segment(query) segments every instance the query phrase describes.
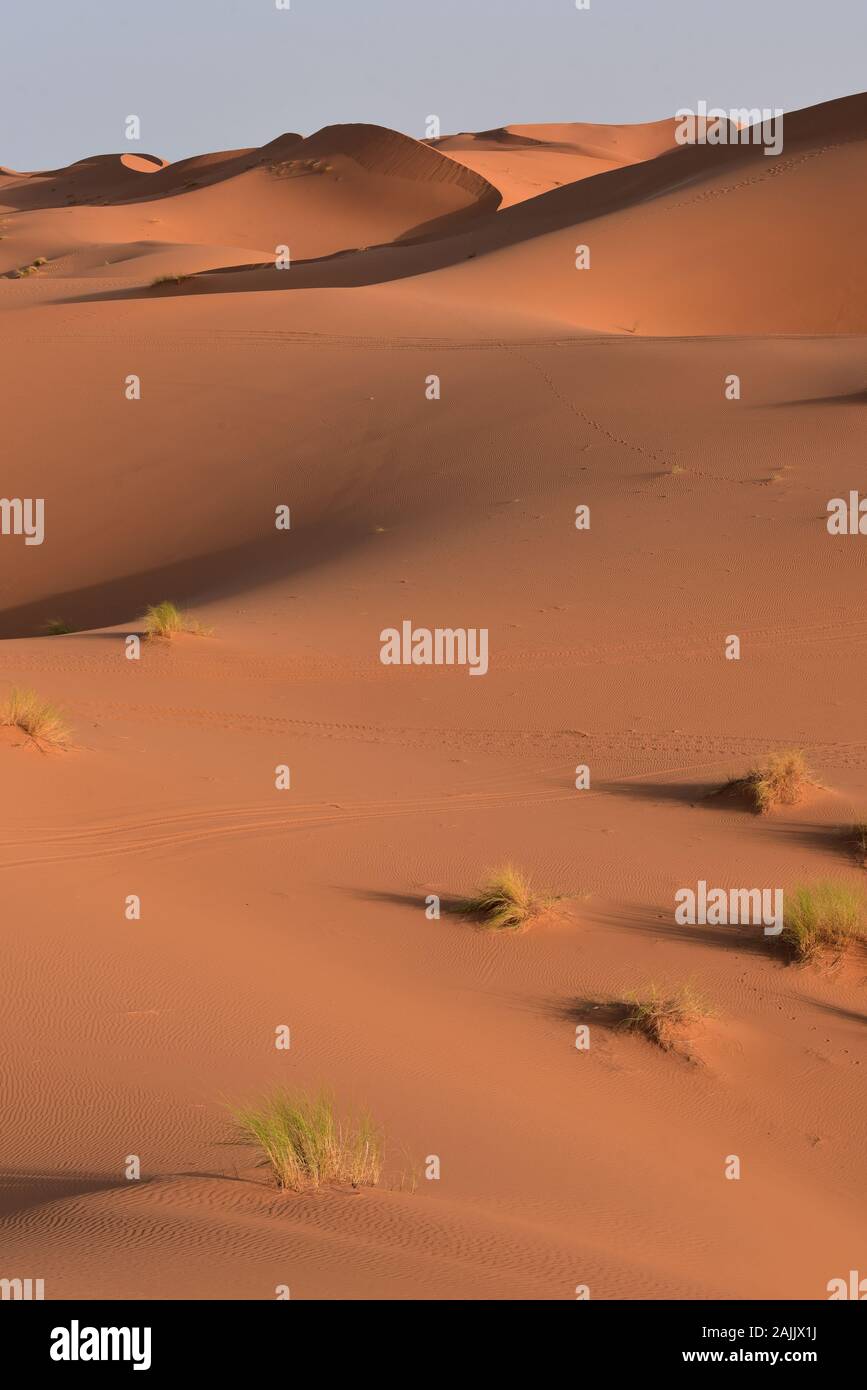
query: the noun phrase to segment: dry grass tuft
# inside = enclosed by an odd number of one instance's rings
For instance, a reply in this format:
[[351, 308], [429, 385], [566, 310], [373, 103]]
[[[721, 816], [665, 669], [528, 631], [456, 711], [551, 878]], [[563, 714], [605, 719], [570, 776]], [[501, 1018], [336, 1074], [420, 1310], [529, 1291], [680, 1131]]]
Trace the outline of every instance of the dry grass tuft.
[[500, 869], [492, 872], [474, 895], [459, 901], [458, 910], [465, 915], [476, 918], [480, 926], [490, 930], [517, 931], [540, 912], [544, 904], [534, 896], [528, 879], [511, 864], [507, 864]]
[[255, 1107], [232, 1108], [232, 1115], [242, 1135], [261, 1149], [262, 1163], [270, 1167], [279, 1188], [295, 1191], [314, 1189], [326, 1184], [349, 1184], [356, 1187], [377, 1185], [382, 1171], [382, 1137], [367, 1113], [341, 1120], [336, 1116], [333, 1100], [326, 1091], [312, 1096], [279, 1091]]
[[809, 886], [800, 886], [784, 898], [784, 924], [781, 938], [798, 962], [807, 962], [824, 952], [839, 957], [853, 945], [867, 941], [863, 894], [847, 884], [825, 881]]
[[672, 995], [663, 995], [652, 983], [644, 995], [630, 994], [617, 1003], [626, 1011], [620, 1025], [625, 1031], [638, 1032], [664, 1050], [672, 1050], [677, 1044], [684, 1029], [710, 1013], [708, 1006], [694, 991], [690, 985], [684, 985]]
[[206, 628], [178, 609], [172, 601], [164, 601], [147, 609], [144, 619], [146, 637], [151, 640], [169, 639], [178, 634], [183, 633], [201, 636], [211, 635], [211, 629]]
[[13, 689], [5, 705], [0, 712], [0, 725], [17, 728], [41, 746], [66, 747], [70, 739], [70, 730], [59, 710], [49, 702], [42, 700], [35, 691]]
[[804, 797], [808, 788], [816, 783], [807, 766], [803, 755], [799, 750], [790, 749], [770, 754], [763, 765], [753, 769], [743, 778], [733, 779], [724, 790], [739, 790], [746, 796], [753, 809], [760, 814], [766, 814], [779, 807], [798, 804]]

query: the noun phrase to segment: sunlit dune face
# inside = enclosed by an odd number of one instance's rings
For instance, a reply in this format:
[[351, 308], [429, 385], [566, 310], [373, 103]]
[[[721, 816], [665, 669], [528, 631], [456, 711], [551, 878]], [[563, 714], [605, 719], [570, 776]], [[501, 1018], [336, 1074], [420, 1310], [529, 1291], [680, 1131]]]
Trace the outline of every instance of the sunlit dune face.
[[164, 167], [166, 162], [153, 157], [125, 154], [120, 157], [122, 164], [127, 168], [134, 171], [144, 173], [154, 173]]

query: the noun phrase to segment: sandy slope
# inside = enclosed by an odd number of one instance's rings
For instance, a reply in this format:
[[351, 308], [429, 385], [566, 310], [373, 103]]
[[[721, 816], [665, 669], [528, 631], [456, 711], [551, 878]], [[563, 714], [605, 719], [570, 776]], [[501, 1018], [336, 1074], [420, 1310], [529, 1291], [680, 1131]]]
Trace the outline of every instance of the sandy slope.
[[[46, 498], [46, 543], [0, 536], [0, 685], [33, 687], [68, 711], [76, 747], [54, 755], [0, 730], [6, 984], [0, 1004], [4, 1126], [0, 1164], [1, 1274], [45, 1277], [47, 1296], [270, 1298], [281, 1283], [297, 1298], [572, 1298], [580, 1283], [596, 1298], [824, 1297], [828, 1280], [858, 1265], [863, 1218], [865, 960], [794, 970], [756, 930], [675, 927], [674, 890], [688, 884], [783, 886], [825, 876], [865, 881], [844, 830], [866, 809], [864, 538], [827, 536], [826, 501], [861, 485], [867, 431], [864, 338], [830, 333], [863, 330], [864, 288], [844, 241], [863, 221], [863, 98], [791, 117], [792, 165], [766, 178], [760, 152], [636, 148], [598, 131], [589, 156], [619, 167], [537, 196], [499, 184], [495, 131], [453, 150], [338, 127], [302, 143], [341, 174], [279, 175], [248, 150], [148, 171], [91, 160], [73, 210], [47, 206], [33, 179], [74, 187], [76, 172], [0, 180], [7, 268], [68, 226], [48, 269], [0, 284], [6, 495]], [[280, 1197], [231, 1134], [223, 1101], [323, 1081], [345, 1105], [367, 1103], [388, 1134], [387, 1178], [379, 1190]], [[424, 896], [456, 894], [507, 857], [562, 901], [527, 935], [494, 939], [451, 917], [426, 921]], [[715, 1009], [678, 1056], [611, 1029], [594, 1001], [691, 979]], [[286, 216], [309, 255], [413, 236], [414, 244], [301, 267], [205, 275], [167, 291], [143, 291], [162, 252], [139, 254], [143, 228], [155, 215], [192, 272], [264, 258]], [[823, 784], [803, 806], [760, 820], [705, 793], [770, 749], [801, 745]], [[420, 624], [488, 627], [491, 671], [383, 668], [377, 634], [407, 617]], [[144, 605], [171, 594], [216, 631], [123, 657]], [[543, 182], [590, 137], [563, 126], [521, 149], [521, 180]], [[595, 261], [579, 299], [560, 255], [590, 225]], [[745, 217], [761, 229], [758, 264], [683, 249], [741, 243]], [[826, 264], [803, 266], [807, 221], [833, 240]], [[35, 636], [54, 615], [85, 631]], [[301, 137], [281, 137], [278, 163], [297, 158]], [[276, 504], [292, 506], [292, 531], [273, 530]], [[741, 662], [723, 659], [726, 634], [742, 636]], [[292, 791], [273, 789], [278, 763], [292, 765]], [[576, 764], [591, 766], [592, 790], [574, 791]], [[275, 1051], [274, 1028], [291, 1025], [292, 1051]], [[576, 504], [591, 506], [591, 531], [574, 531]], [[438, 1183], [419, 1175], [430, 1153], [443, 1163]], [[141, 895], [142, 921], [123, 918], [129, 893]], [[128, 1154], [141, 1157], [142, 1182], [124, 1180]], [[123, 398], [128, 373], [141, 376], [142, 400]], [[590, 1052], [573, 1046], [578, 1023], [591, 1024]], [[730, 372], [742, 378], [740, 402], [723, 397]], [[741, 1157], [741, 1181], [723, 1177], [730, 1154]], [[642, 313], [635, 337], [612, 322]]]
[[479, 133], [464, 133], [429, 142], [452, 158], [481, 174], [502, 192], [504, 207], [523, 201], [551, 188], [653, 158], [675, 146], [675, 120], [629, 126], [602, 126], [578, 123], [547, 125], [514, 125]]

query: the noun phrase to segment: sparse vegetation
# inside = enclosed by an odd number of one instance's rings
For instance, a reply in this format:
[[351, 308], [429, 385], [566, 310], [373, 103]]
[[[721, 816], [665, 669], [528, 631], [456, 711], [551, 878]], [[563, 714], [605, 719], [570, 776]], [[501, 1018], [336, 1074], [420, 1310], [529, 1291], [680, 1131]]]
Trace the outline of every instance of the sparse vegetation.
[[474, 895], [459, 902], [459, 909], [463, 914], [476, 918], [481, 926], [491, 930], [518, 930], [540, 911], [543, 904], [535, 898], [528, 880], [511, 863], [494, 872]]
[[769, 754], [763, 766], [751, 770], [744, 778], [736, 779], [729, 783], [727, 789], [737, 789], [743, 791], [756, 813], [765, 814], [780, 806], [794, 805], [802, 800], [808, 787], [815, 784], [800, 750], [791, 749]]
[[14, 270], [11, 274], [13, 278], [24, 278], [31, 275], [36, 274], [38, 270], [48, 263], [46, 257], [36, 257], [32, 263]]
[[382, 1171], [382, 1137], [367, 1112], [344, 1119], [337, 1118], [332, 1097], [326, 1091], [310, 1096], [279, 1091], [256, 1107], [232, 1108], [233, 1118], [242, 1135], [261, 1149], [263, 1163], [270, 1167], [278, 1186], [283, 1190], [301, 1191], [329, 1184], [350, 1184], [354, 1187], [377, 1185]]
[[326, 174], [332, 172], [333, 166], [324, 160], [307, 158], [302, 160], [272, 161], [267, 166], [268, 170], [277, 177], [290, 178], [313, 174]]
[[626, 1031], [638, 1032], [665, 1050], [670, 1050], [675, 1046], [682, 1031], [700, 1019], [709, 1015], [710, 1009], [690, 985], [684, 985], [672, 995], [663, 995], [654, 984], [650, 986], [644, 995], [630, 994], [621, 1001], [625, 1012], [620, 1025]]
[[150, 639], [169, 639], [175, 635], [185, 633], [202, 636], [209, 635], [211, 630], [192, 620], [170, 601], [164, 601], [148, 608], [144, 620], [146, 636]]
[[155, 288], [163, 285], [172, 284], [178, 285], [191, 278], [188, 274], [181, 273], [179, 274], [168, 274], [160, 276], [153, 280], [150, 287]]
[[70, 731], [60, 711], [33, 691], [13, 689], [6, 703], [0, 711], [0, 725], [17, 728], [41, 746], [65, 747], [69, 742]]
[[74, 631], [63, 618], [52, 618], [45, 623], [43, 631], [47, 635], [65, 635]]
[[858, 890], [844, 883], [824, 881], [808, 886], [800, 886], [784, 897], [784, 924], [781, 938], [798, 962], [806, 962], [825, 952], [840, 957], [851, 945], [867, 940], [864, 925], [864, 897]]

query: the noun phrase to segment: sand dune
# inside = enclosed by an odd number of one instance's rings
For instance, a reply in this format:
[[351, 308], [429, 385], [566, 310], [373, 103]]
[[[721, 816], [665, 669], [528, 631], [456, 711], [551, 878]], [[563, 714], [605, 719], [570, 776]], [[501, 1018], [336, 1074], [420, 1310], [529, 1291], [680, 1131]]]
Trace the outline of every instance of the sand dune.
[[501, 191], [504, 207], [525, 200], [551, 188], [652, 158], [675, 146], [675, 120], [669, 120], [634, 126], [601, 126], [577, 123], [552, 125], [512, 125], [484, 132], [448, 136], [430, 143], [454, 159], [481, 174]]
[[[186, 274], [225, 262], [225, 248], [237, 246], [236, 261], [246, 264], [252, 250], [273, 264], [277, 247], [289, 245], [291, 257], [302, 259], [423, 234], [453, 231], [499, 204], [499, 193], [479, 175], [421, 143], [376, 126], [332, 126], [307, 139], [287, 134], [257, 150], [226, 152], [159, 168], [158, 161], [116, 155], [83, 161], [49, 175], [22, 175], [0, 180], [0, 213], [18, 213], [1, 249], [0, 270], [12, 271], [41, 255], [49, 260], [48, 274], [66, 277], [94, 273], [94, 253], [102, 266], [127, 263], [129, 244], [157, 241], [156, 256], [137, 268], [145, 285], [171, 261], [161, 248], [177, 248], [175, 273]], [[215, 262], [214, 247], [223, 247]]]
[[[479, 313], [502, 309], [598, 332], [643, 335], [854, 333], [865, 331], [866, 273], [858, 245], [865, 209], [866, 105], [859, 97], [787, 116], [785, 150], [771, 158], [757, 145], [687, 146], [551, 190], [491, 213], [483, 193], [470, 206], [404, 229], [387, 241], [384, 228], [369, 236], [370, 249], [346, 247], [318, 203], [315, 221], [294, 223], [298, 258], [290, 282], [269, 256], [203, 259], [202, 273], [182, 286], [182, 294], [347, 288], [412, 280], [412, 294], [476, 306]], [[576, 250], [589, 247], [590, 269], [576, 270]], [[308, 212], [315, 207], [310, 178], [301, 179]], [[803, 246], [822, 245], [822, 255], [805, 257]], [[787, 230], [782, 242], [771, 229], [784, 225]], [[213, 211], [214, 225], [229, 222]], [[138, 292], [118, 284], [118, 294]], [[232, 244], [245, 245], [239, 232]]]
[[[787, 115], [785, 151], [675, 146], [671, 120], [644, 127], [514, 126], [427, 144], [371, 126], [341, 126], [165, 165], [157, 157], [105, 155], [54, 172], [0, 177], [5, 497], [45, 499], [44, 543], [0, 533], [0, 694], [31, 688], [61, 708], [73, 731], [67, 752], [41, 748], [19, 728], [0, 727], [0, 767], [9, 811], [0, 843], [7, 953], [0, 1008], [5, 1136], [0, 1151], [0, 1245], [15, 1270], [45, 1277], [47, 1298], [272, 1298], [286, 1284], [293, 1298], [570, 1299], [586, 1284], [593, 1299], [826, 1298], [827, 1281], [856, 1267], [863, 1214], [864, 954], [797, 968], [758, 927], [678, 926], [673, 895], [684, 885], [866, 884], [851, 826], [867, 814], [860, 538], [827, 534], [827, 501], [860, 487], [866, 443], [863, 257], [865, 97]], [[383, 1182], [375, 1189], [280, 1194], [232, 1129], [226, 1102], [325, 1083], [345, 1107], [367, 1104], [387, 1136]], [[459, 916], [425, 917], [426, 899], [466, 894], [488, 867], [513, 859], [555, 904], [517, 936], [487, 934]], [[379, 633], [403, 621], [489, 630], [490, 671], [382, 665]], [[672, 1053], [617, 1028], [605, 1005], [650, 986], [694, 985], [712, 1010]], [[712, 792], [774, 750], [801, 748], [817, 781], [803, 801], [764, 817]], [[169, 597], [214, 631], [126, 649], [147, 605]], [[292, 246], [291, 270], [272, 267], [280, 243]], [[573, 268], [579, 243], [591, 245], [591, 270]], [[291, 530], [274, 528], [278, 505], [291, 507]], [[730, 633], [741, 637], [741, 660], [724, 658]], [[575, 790], [576, 766], [590, 767], [591, 789]], [[590, 530], [575, 530], [577, 505], [590, 506]], [[293, 1046], [277, 1052], [274, 1029], [286, 1024]], [[291, 766], [291, 789], [274, 788], [279, 765]], [[57, 617], [74, 631], [42, 635]]]

